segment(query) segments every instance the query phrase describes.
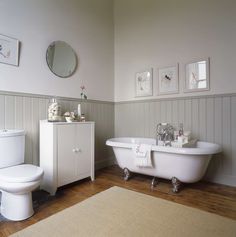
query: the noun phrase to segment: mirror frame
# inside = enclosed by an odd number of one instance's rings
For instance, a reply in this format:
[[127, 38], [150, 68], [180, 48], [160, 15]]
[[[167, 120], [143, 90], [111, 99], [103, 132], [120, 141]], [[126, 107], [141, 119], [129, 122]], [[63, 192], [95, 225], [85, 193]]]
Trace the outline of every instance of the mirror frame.
[[[206, 91], [210, 90], [210, 58], [208, 57], [206, 58], [202, 58], [194, 60], [191, 61], [185, 64], [185, 71], [184, 88], [184, 92], [186, 93]], [[187, 79], [188, 81], [187, 74], [187, 66], [190, 64], [196, 63], [201, 61], [206, 61], [206, 81], [207, 85], [206, 88], [202, 88], [192, 89], [187, 88], [188, 84]]]
[[[77, 55], [75, 51], [67, 42], [59, 40], [58, 40], [51, 42], [47, 48], [46, 53], [46, 59], [47, 65], [51, 72], [58, 77], [63, 78], [68, 78], [72, 76], [76, 71], [78, 66], [78, 59]], [[75, 59], [75, 66], [73, 72], [67, 76], [63, 76], [59, 75], [53, 71], [51, 67], [50, 67], [47, 59], [48, 57], [48, 51], [49, 47], [55, 44], [57, 42], [61, 42], [66, 44], [71, 48], [73, 53], [74, 53]]]

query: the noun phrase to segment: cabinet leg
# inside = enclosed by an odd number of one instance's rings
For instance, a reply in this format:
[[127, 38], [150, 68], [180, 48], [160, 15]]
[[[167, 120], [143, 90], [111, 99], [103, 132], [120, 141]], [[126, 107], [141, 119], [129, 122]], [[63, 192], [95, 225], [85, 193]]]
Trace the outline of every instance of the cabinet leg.
[[95, 179], [95, 172], [93, 171], [92, 170], [91, 174], [90, 178], [91, 176], [91, 181], [94, 181]]
[[94, 175], [91, 175], [91, 181], [93, 182], [95, 179]]
[[55, 189], [45, 190], [48, 191], [51, 196], [55, 196], [57, 189], [58, 188]]
[[55, 196], [57, 189], [57, 187], [53, 186], [55, 187], [49, 186], [51, 187], [42, 185], [40, 186], [40, 190], [43, 190], [47, 192], [52, 196]]

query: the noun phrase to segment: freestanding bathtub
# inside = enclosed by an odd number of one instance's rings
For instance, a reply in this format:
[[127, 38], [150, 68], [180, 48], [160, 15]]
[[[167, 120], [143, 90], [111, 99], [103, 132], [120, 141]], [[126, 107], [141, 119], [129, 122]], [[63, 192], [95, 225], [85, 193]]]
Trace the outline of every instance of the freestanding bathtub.
[[[154, 177], [152, 184], [153, 185], [156, 183], [155, 178], [156, 177], [172, 180], [173, 188], [173, 192], [178, 192], [181, 183], [193, 183], [199, 181], [204, 175], [212, 155], [221, 152], [221, 147], [217, 144], [205, 142], [197, 142], [196, 148], [178, 148], [162, 146], [156, 146], [156, 139], [143, 138], [139, 138], [123, 137], [121, 138], [112, 138], [106, 141], [106, 145], [112, 146], [118, 164], [124, 171], [125, 179], [128, 180], [131, 172], [139, 173], [149, 175]], [[136, 166], [134, 160], [134, 154], [132, 148], [136, 144], [152, 144], [151, 152], [153, 168], [140, 167]]]

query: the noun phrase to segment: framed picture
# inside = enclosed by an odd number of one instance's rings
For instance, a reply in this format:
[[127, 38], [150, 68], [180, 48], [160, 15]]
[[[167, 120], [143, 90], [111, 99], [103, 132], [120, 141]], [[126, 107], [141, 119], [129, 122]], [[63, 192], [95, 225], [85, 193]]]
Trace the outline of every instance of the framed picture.
[[153, 93], [152, 73], [152, 69], [148, 69], [141, 72], [137, 72], [135, 76], [135, 93], [136, 97], [147, 96], [151, 96]]
[[0, 35], [0, 63], [8, 64], [18, 66], [19, 62], [19, 41], [16, 39], [5, 36], [4, 35]]
[[205, 91], [210, 89], [209, 72], [209, 58], [206, 58], [202, 59], [196, 60], [186, 64], [185, 67], [185, 75], [184, 92], [188, 92]]
[[176, 66], [172, 66], [158, 69], [158, 94], [168, 94], [177, 93], [179, 92], [179, 88], [178, 71], [178, 63]]

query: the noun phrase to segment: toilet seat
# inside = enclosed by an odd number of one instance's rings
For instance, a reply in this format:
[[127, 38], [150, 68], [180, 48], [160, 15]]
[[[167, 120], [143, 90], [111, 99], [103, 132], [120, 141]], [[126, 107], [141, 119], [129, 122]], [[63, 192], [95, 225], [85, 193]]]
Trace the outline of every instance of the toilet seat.
[[0, 189], [2, 193], [0, 209], [1, 215], [8, 219], [15, 221], [23, 220], [28, 218], [33, 215], [32, 194], [31, 192], [39, 186], [41, 179], [43, 175], [43, 171], [42, 168], [33, 165], [27, 164], [21, 164], [23, 165], [18, 165], [0, 169]]
[[19, 165], [0, 169], [0, 180], [4, 182], [13, 183], [22, 183], [31, 182], [39, 180], [42, 176], [43, 172], [42, 168], [33, 165], [27, 164], [21, 164], [23, 165]]

